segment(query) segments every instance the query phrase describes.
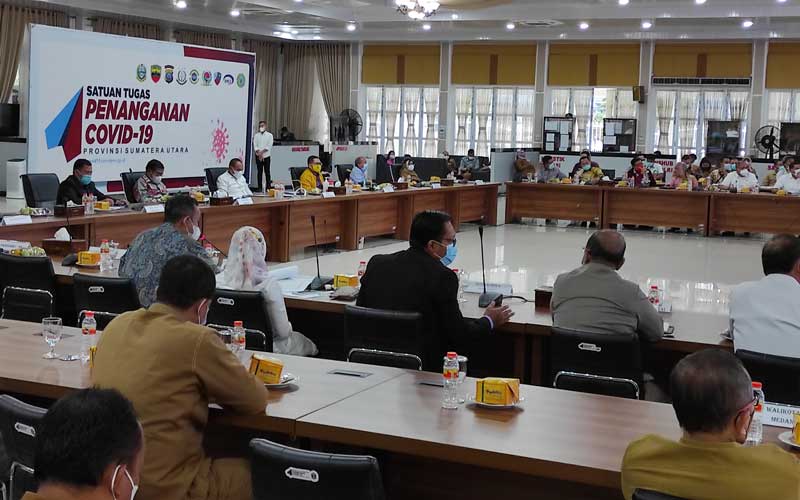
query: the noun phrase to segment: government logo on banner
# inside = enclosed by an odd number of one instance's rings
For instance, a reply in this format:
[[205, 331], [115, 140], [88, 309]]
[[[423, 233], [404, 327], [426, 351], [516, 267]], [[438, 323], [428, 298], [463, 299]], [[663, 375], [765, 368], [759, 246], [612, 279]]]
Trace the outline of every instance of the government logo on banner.
[[136, 77], [139, 82], [143, 82], [146, 80], [147, 76], [147, 69], [145, 65], [144, 64], [140, 64], [137, 66]]
[[154, 83], [158, 83], [160, 81], [162, 69], [160, 65], [151, 65], [151, 76], [152, 80]]
[[189, 80], [192, 84], [196, 84], [199, 82], [200, 78], [200, 74], [198, 70], [194, 69], [192, 69], [189, 74]]
[[165, 65], [164, 68], [164, 76], [165, 82], [169, 84], [173, 81], [174, 77], [174, 66], [170, 65]]

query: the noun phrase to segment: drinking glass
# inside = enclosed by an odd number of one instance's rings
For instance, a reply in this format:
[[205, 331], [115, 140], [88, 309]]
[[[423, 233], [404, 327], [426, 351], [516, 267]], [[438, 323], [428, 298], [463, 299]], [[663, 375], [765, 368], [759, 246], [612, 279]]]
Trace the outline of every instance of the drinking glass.
[[62, 319], [57, 317], [48, 317], [42, 319], [42, 334], [45, 341], [50, 347], [50, 351], [44, 354], [42, 358], [49, 359], [55, 359], [60, 356], [54, 352], [56, 344], [60, 341], [62, 333]]
[[464, 381], [467, 375], [467, 367], [468, 357], [459, 354], [458, 359], [459, 364], [458, 387], [458, 400], [459, 404], [463, 404], [466, 399], [466, 390], [463, 386]]
[[468, 276], [467, 272], [463, 270], [459, 270], [458, 276], [459, 282], [457, 298], [458, 302], [461, 303], [468, 301], [465, 297], [465, 290], [467, 283], [466, 283]]
[[120, 254], [119, 243], [113, 240], [111, 240], [109, 244], [112, 267], [111, 270], [118, 270], [121, 257]]

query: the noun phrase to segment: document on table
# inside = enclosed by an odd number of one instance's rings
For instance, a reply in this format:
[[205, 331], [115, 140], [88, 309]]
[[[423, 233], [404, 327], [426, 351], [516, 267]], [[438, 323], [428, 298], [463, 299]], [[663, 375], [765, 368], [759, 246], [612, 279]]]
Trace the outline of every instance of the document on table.
[[284, 295], [288, 295], [299, 296], [294, 294], [304, 291], [313, 280], [315, 278], [311, 276], [296, 276], [296, 277], [279, 280], [278, 282]]

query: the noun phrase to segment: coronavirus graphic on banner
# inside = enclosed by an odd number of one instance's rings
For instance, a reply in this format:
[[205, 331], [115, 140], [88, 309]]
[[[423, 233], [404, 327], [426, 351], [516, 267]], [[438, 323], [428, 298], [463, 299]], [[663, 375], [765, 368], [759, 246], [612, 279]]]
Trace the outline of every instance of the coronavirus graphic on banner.
[[223, 162], [227, 155], [230, 138], [228, 131], [223, 122], [217, 120], [212, 132], [211, 145], [211, 151], [217, 160], [219, 162]]

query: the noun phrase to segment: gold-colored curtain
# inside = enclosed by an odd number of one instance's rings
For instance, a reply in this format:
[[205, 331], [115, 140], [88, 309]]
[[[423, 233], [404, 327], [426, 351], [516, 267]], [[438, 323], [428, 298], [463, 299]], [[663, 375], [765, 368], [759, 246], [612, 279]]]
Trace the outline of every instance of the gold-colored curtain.
[[268, 130], [276, 135], [280, 126], [279, 119], [279, 111], [277, 101], [280, 45], [275, 43], [253, 40], [244, 40], [244, 46], [245, 50], [256, 53], [256, 64], [255, 73], [256, 81], [254, 105], [255, 121], [263, 120], [267, 122]]
[[95, 32], [158, 40], [162, 40], [163, 38], [161, 27], [156, 24], [152, 24], [141, 22], [103, 17], [97, 17], [93, 23], [93, 28]]
[[178, 43], [182, 43], [205, 46], [224, 49], [231, 49], [232, 45], [232, 41], [230, 35], [212, 32], [200, 32], [184, 30], [176, 30], [175, 33], [176, 40]]
[[315, 45], [317, 75], [326, 110], [329, 115], [337, 115], [343, 110], [348, 108], [349, 100], [350, 60], [350, 44], [330, 44], [326, 43]]
[[69, 20], [67, 14], [61, 11], [14, 6], [2, 4], [0, 8], [0, 54], [3, 54], [0, 58], [0, 102], [4, 103], [8, 101], [11, 95], [19, 64], [19, 54], [27, 23], [41, 24], [62, 27], [69, 27]]
[[283, 74], [282, 87], [281, 124], [294, 133], [298, 140], [307, 138], [313, 96], [314, 80], [315, 51], [313, 45], [303, 44], [283, 45]]

